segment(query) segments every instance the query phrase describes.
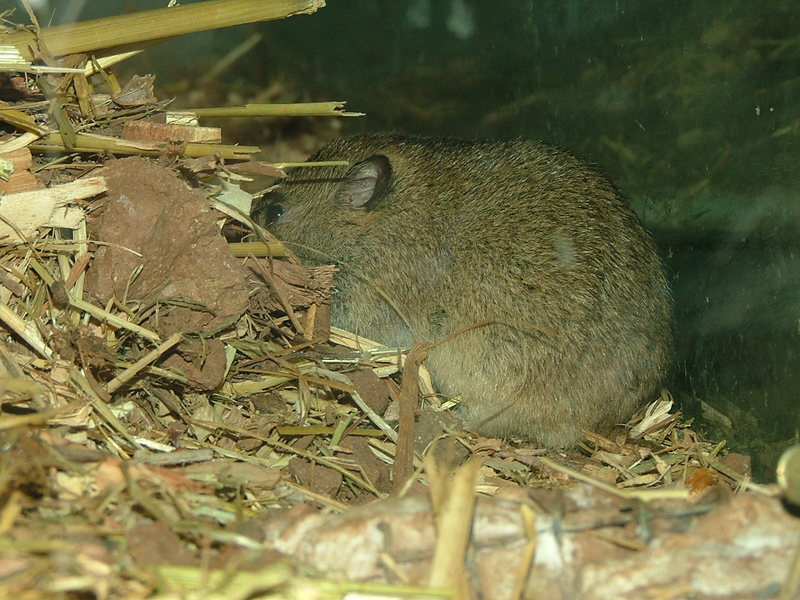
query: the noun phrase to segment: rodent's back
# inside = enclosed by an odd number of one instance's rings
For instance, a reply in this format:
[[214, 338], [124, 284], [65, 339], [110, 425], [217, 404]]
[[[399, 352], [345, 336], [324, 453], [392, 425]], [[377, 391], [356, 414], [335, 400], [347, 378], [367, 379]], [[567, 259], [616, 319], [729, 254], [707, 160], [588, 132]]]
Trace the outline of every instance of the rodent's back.
[[[670, 353], [670, 304], [666, 283], [653, 242], [617, 191], [600, 172], [559, 150], [533, 142], [460, 142], [401, 136], [355, 136], [330, 143], [309, 160], [349, 160], [352, 164], [384, 156], [389, 171], [387, 187], [374, 204], [356, 208], [344, 206], [336, 194], [353, 169], [305, 170], [283, 188], [286, 211], [273, 228], [278, 238], [318, 248], [327, 255], [300, 252], [308, 261], [341, 263], [339, 294], [334, 300], [334, 323], [387, 343], [406, 345], [413, 340], [434, 341], [467, 326], [490, 319], [497, 322], [455, 338], [432, 353], [428, 363], [443, 392], [464, 395], [469, 424], [490, 435], [527, 435], [552, 446], [574, 443], [578, 427], [598, 427], [624, 418], [661, 383]], [[404, 318], [386, 302], [389, 295]]]

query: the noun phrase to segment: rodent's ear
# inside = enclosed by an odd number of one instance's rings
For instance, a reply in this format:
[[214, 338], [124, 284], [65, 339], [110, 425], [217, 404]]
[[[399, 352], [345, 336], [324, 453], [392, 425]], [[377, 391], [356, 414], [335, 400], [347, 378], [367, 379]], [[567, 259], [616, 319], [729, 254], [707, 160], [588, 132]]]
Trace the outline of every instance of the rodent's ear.
[[351, 208], [363, 208], [370, 211], [380, 199], [386, 195], [390, 185], [392, 174], [392, 169], [389, 159], [382, 155], [374, 155], [369, 158], [354, 165], [349, 169], [335, 194], [335, 202], [348, 203]]

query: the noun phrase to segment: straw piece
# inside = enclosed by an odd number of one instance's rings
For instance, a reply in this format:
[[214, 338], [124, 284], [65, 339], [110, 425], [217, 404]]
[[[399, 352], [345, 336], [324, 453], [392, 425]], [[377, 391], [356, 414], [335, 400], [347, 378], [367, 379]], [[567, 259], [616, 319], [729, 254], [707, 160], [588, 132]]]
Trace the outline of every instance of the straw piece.
[[308, 161], [304, 162], [285, 162], [273, 163], [272, 166], [278, 169], [293, 168], [313, 168], [318, 167], [341, 166], [348, 166], [350, 163], [346, 161]]
[[74, 367], [70, 369], [70, 378], [83, 393], [89, 397], [94, 410], [105, 422], [134, 447], [138, 448], [139, 446], [134, 437], [128, 430], [119, 418], [115, 415], [106, 402], [92, 385], [89, 378], [77, 368]]
[[70, 305], [89, 314], [96, 319], [102, 322], [107, 322], [113, 326], [128, 330], [154, 342], [160, 342], [160, 337], [156, 333], [111, 313], [79, 298], [69, 295], [69, 301]]
[[52, 355], [52, 351], [47, 345], [33, 323], [25, 320], [21, 318], [9, 308], [6, 304], [0, 303], [0, 320], [10, 329], [20, 337], [33, 349], [43, 357], [49, 359]]
[[[50, 54], [55, 57], [71, 54], [95, 52], [102, 49], [145, 43], [196, 32], [262, 21], [279, 19], [299, 14], [311, 14], [324, 5], [324, 0], [274, 0], [267, 2], [260, 0], [215, 0], [152, 10], [41, 29], [39, 36]], [[37, 58], [31, 48], [36, 46], [36, 34], [26, 30], [10, 34], [4, 39], [5, 43], [16, 47], [24, 59], [30, 61]]]
[[634, 499], [645, 501], [651, 501], [667, 499], [687, 499], [690, 491], [684, 488], [660, 489], [623, 489], [610, 485], [560, 464], [546, 457], [539, 457], [538, 461], [551, 469], [568, 475], [578, 480], [603, 490], [610, 494], [623, 498]]
[[[437, 513], [437, 540], [429, 584], [433, 588], [450, 588], [463, 590], [466, 583], [466, 571], [464, 563], [471, 531], [476, 498], [475, 487], [478, 473], [481, 465], [480, 460], [473, 458], [457, 469], [452, 480], [445, 484], [449, 489], [444, 495], [442, 505]], [[426, 459], [426, 465], [432, 460], [429, 455]]]
[[35, 119], [29, 115], [19, 110], [12, 108], [0, 108], [0, 120], [20, 129], [33, 133], [39, 136], [46, 134], [49, 130], [36, 123]]
[[87, 63], [83, 70], [83, 75], [89, 77], [97, 73], [102, 69], [106, 69], [141, 53], [144, 50], [135, 50], [102, 57], [94, 57], [94, 60]]
[[162, 356], [168, 350], [180, 342], [182, 338], [182, 333], [174, 333], [163, 343], [143, 357], [124, 371], [115, 377], [108, 383], [107, 388], [108, 392], [112, 394], [125, 384], [130, 381], [143, 369]]
[[[160, 156], [167, 148], [165, 143], [151, 143], [128, 140], [93, 134], [77, 134], [74, 148], [67, 147], [58, 132], [44, 137], [29, 146], [32, 150], [41, 152], [58, 151], [66, 151], [100, 153], [107, 151], [118, 154], [136, 154], [150, 156]], [[189, 143], [179, 149], [181, 155], [191, 157], [197, 157], [218, 154], [223, 158], [230, 159], [249, 159], [250, 155], [259, 152], [261, 148], [254, 146], [247, 146]]]
[[342, 117], [363, 116], [363, 113], [343, 111], [346, 101], [332, 101], [330, 102], [318, 102], [283, 104], [249, 104], [238, 107], [215, 107], [188, 109], [180, 112], [192, 112], [198, 117], [258, 117], [281, 116], [333, 116]]

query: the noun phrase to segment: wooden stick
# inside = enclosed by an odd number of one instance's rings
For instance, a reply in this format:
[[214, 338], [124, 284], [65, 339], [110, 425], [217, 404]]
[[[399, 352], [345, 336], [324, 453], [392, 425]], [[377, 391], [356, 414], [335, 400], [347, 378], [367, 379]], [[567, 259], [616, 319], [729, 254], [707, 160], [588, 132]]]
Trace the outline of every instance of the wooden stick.
[[407, 356], [403, 368], [403, 378], [399, 406], [399, 422], [397, 444], [393, 473], [394, 477], [394, 492], [399, 493], [405, 486], [413, 471], [415, 428], [415, 414], [418, 402], [418, 378], [419, 368], [428, 355], [429, 345], [418, 343], [412, 347]]

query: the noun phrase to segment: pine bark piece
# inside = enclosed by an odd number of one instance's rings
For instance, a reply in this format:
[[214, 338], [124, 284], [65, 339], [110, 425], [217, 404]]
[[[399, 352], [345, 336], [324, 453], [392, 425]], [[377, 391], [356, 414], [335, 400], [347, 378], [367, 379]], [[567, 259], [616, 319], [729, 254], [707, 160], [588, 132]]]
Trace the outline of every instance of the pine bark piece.
[[231, 254], [216, 224], [217, 214], [210, 209], [203, 193], [192, 189], [172, 171], [144, 159], [132, 157], [111, 162], [102, 171], [108, 182], [108, 198], [103, 207], [94, 213], [88, 224], [90, 238], [110, 243], [98, 248], [86, 278], [86, 290], [103, 305], [112, 295], [134, 306], [146, 307], [158, 303], [158, 309], [147, 322], [163, 336], [178, 332], [208, 331], [233, 324], [246, 309], [248, 298], [244, 273], [239, 262]]

